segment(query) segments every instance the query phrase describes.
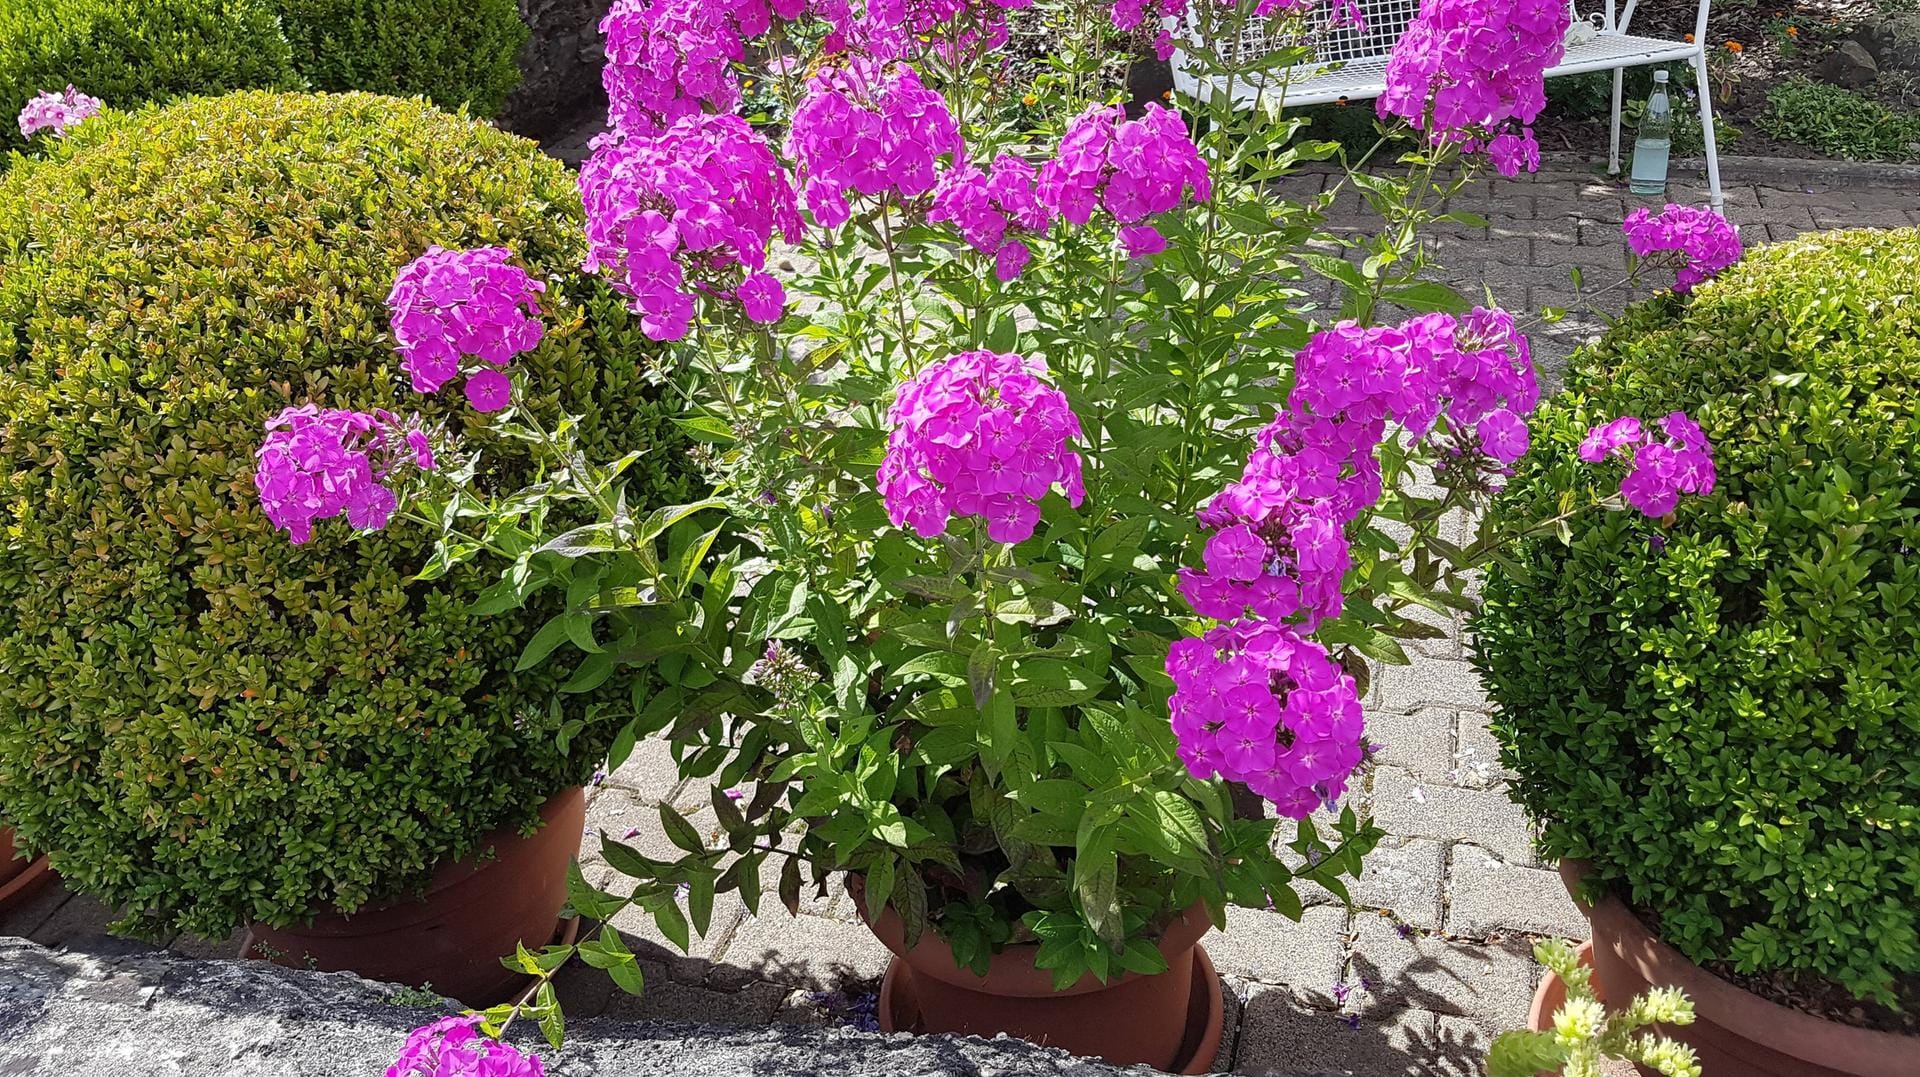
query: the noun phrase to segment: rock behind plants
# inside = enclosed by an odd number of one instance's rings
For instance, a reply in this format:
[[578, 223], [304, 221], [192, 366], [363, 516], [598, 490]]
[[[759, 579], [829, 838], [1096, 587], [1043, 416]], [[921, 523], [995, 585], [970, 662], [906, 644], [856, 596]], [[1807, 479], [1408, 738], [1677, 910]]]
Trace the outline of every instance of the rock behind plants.
[[[343, 527], [292, 547], [259, 510], [252, 475], [263, 419], [304, 401], [422, 413], [427, 422], [457, 424], [472, 412], [450, 395], [419, 397], [398, 380], [383, 306], [396, 269], [430, 246], [507, 245], [548, 282], [548, 340], [523, 359], [547, 387], [528, 402], [549, 423], [577, 414], [585, 449], [643, 449], [631, 477], [634, 502], [686, 498], [683, 456], [648, 374], [653, 350], [610, 292], [574, 271], [583, 254], [580, 205], [569, 174], [530, 143], [418, 102], [364, 95], [239, 94], [95, 120], [0, 180], [0, 629], [0, 808], [30, 849], [51, 850], [68, 884], [126, 909], [132, 928], [222, 937], [243, 920], [289, 921], [316, 909], [397, 897], [494, 826], [530, 823], [549, 794], [586, 779], [618, 726], [591, 694], [557, 696], [558, 674], [510, 672], [527, 638], [561, 606], [550, 590], [521, 612], [481, 618], [467, 608], [493, 576], [457, 567], [440, 581], [419, 581], [434, 535], [415, 525], [359, 538]], [[520, 449], [475, 429], [465, 440], [480, 452], [480, 474], [519, 486], [530, 480]]]

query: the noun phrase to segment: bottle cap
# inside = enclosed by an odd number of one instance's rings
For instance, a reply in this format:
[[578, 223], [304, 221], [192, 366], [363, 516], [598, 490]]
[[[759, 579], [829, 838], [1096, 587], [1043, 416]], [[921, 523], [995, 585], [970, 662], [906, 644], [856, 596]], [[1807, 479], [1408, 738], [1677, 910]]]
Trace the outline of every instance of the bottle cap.
[[1664, 69], [1659, 69], [1654, 72], [1654, 80], [1658, 83], [1664, 83], [1668, 81], [1669, 77], [1668, 71]]

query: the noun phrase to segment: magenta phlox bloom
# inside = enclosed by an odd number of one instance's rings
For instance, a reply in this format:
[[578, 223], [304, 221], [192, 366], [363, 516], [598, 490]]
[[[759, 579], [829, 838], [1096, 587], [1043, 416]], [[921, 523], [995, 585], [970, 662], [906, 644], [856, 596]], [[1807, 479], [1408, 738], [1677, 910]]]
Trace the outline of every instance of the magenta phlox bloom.
[[1497, 478], [1528, 449], [1526, 418], [1540, 398], [1527, 343], [1507, 311], [1478, 308], [1463, 316], [1424, 314], [1395, 327], [1363, 327], [1347, 321], [1315, 335], [1295, 358], [1295, 384], [1286, 406], [1259, 435], [1241, 476], [1202, 507], [1197, 520], [1207, 532], [1200, 568], [1181, 568], [1176, 585], [1196, 613], [1225, 623], [1207, 635], [1208, 647], [1190, 639], [1177, 644], [1167, 666], [1187, 700], [1176, 695], [1175, 729], [1184, 758], [1197, 776], [1219, 773], [1248, 784], [1288, 814], [1308, 812], [1333, 795], [1358, 757], [1358, 730], [1341, 725], [1337, 735], [1294, 729], [1296, 749], [1303, 745], [1314, 766], [1304, 771], [1295, 759], [1277, 771], [1265, 768], [1266, 742], [1257, 737], [1236, 741], [1198, 699], [1208, 690], [1192, 670], [1219, 671], [1192, 655], [1228, 651], [1235, 632], [1272, 630], [1295, 640], [1343, 612], [1343, 582], [1352, 560], [1345, 528], [1382, 497], [1383, 479], [1377, 451], [1392, 428], [1435, 443], [1451, 456], [1450, 468], [1477, 468]]
[[446, 1017], [412, 1031], [395, 1061], [386, 1071], [386, 1077], [545, 1077], [544, 1067], [536, 1055], [522, 1055], [517, 1048], [481, 1034], [477, 1028], [482, 1019], [477, 1015]]
[[23, 137], [31, 137], [43, 130], [50, 130], [57, 138], [65, 138], [72, 128], [85, 120], [98, 114], [103, 105], [102, 100], [80, 92], [71, 84], [62, 92], [43, 92], [30, 100], [18, 115], [18, 124]]
[[1254, 618], [1220, 624], [1201, 637], [1178, 640], [1170, 650], [1166, 667], [1176, 689], [1170, 701], [1171, 723], [1178, 740], [1178, 754], [1194, 777], [1205, 780], [1217, 777], [1245, 784], [1287, 816], [1300, 819], [1343, 793], [1349, 776], [1362, 757], [1363, 716], [1356, 685], [1319, 644], [1300, 635], [1295, 627]]
[[[1179, 113], [1149, 102], [1139, 120], [1126, 120], [1121, 106], [1096, 107], [1080, 115], [1068, 126], [1055, 156], [1040, 167], [1036, 193], [1043, 208], [1075, 225], [1087, 225], [1096, 211], [1104, 209], [1121, 226], [1141, 226], [1151, 217], [1177, 209], [1187, 197], [1203, 202], [1211, 197], [1210, 175]], [[1122, 239], [1131, 252], [1143, 255], [1165, 248], [1156, 228], [1137, 228]]]
[[1631, 251], [1638, 257], [1669, 251], [1681, 254], [1683, 261], [1677, 272], [1674, 292], [1685, 295], [1697, 284], [1709, 279], [1739, 260], [1743, 247], [1736, 228], [1718, 211], [1711, 208], [1668, 204], [1657, 217], [1644, 207], [1637, 208], [1626, 217], [1622, 227]]
[[927, 216], [929, 223], [952, 223], [967, 243], [975, 249], [996, 257], [997, 274], [1003, 282], [1016, 277], [1031, 255], [1020, 235], [1041, 233], [1050, 225], [1050, 215], [1035, 194], [1036, 173], [1031, 163], [1005, 152], [995, 159], [990, 174], [969, 163], [959, 163], [945, 173], [934, 190]]
[[774, 321], [784, 298], [777, 282], [763, 276], [767, 249], [777, 231], [789, 242], [798, 241], [801, 223], [792, 186], [764, 139], [741, 117], [697, 114], [682, 117], [657, 136], [601, 136], [577, 177], [586, 212], [589, 255], [584, 268], [605, 274], [641, 316], [642, 331], [653, 340], [681, 340], [691, 326], [697, 292], [738, 299], [756, 321]]
[[[390, 326], [403, 367], [416, 391], [431, 394], [458, 375], [463, 360], [474, 359], [495, 367], [505, 367], [514, 357], [536, 348], [545, 334], [538, 300], [546, 285], [511, 263], [512, 252], [502, 247], [450, 251], [434, 245], [399, 271], [387, 300]], [[479, 374], [490, 374], [501, 382], [507, 380], [496, 371], [482, 370]]]
[[1537, 167], [1538, 149], [1529, 130], [1514, 135], [1507, 123], [1530, 124], [1545, 106], [1544, 73], [1564, 56], [1564, 38], [1569, 22], [1567, 5], [1559, 0], [1423, 0], [1420, 10], [1393, 47], [1385, 73], [1385, 90], [1375, 104], [1380, 117], [1399, 116], [1436, 141], [1468, 141], [1471, 149], [1485, 144], [1500, 171], [1511, 176], [1521, 167]]
[[1591, 428], [1577, 453], [1581, 460], [1596, 463], [1616, 455], [1631, 461], [1619, 489], [1624, 501], [1648, 517], [1661, 518], [1675, 511], [1681, 496], [1689, 494], [1704, 496], [1713, 493], [1718, 477], [1712, 457], [1712, 447], [1701, 428], [1683, 412], [1675, 411], [1659, 420], [1660, 434], [1644, 428], [1637, 417], [1623, 416]]
[[255, 486], [264, 511], [272, 525], [285, 531], [295, 545], [310, 541], [313, 521], [344, 515], [353, 527], [366, 530], [383, 528], [398, 506], [398, 498], [387, 483], [397, 470], [409, 466], [431, 471], [435, 462], [427, 439], [416, 420], [401, 420], [382, 409], [370, 413], [306, 405], [287, 408], [265, 423], [266, 436], [256, 456]]
[[933, 190], [938, 182], [937, 165], [942, 157], [961, 162], [965, 151], [959, 128], [941, 95], [925, 86], [912, 66], [854, 57], [824, 68], [810, 78], [804, 98], [794, 110], [786, 145], [801, 181], [805, 206], [821, 226], [832, 228], [845, 223], [852, 216], [848, 196], [912, 198]]
[[1081, 427], [1064, 394], [1048, 382], [1044, 362], [986, 350], [958, 353], [930, 366], [902, 385], [887, 417], [891, 431], [877, 483], [891, 521], [928, 538], [944, 533], [954, 515], [985, 518], [990, 539], [1014, 544], [1030, 538], [1040, 517], [1039, 501], [1057, 485], [1076, 508], [1084, 498], [1081, 457], [1069, 444], [1081, 436]]
[[828, 51], [854, 51], [881, 60], [910, 59], [930, 49], [950, 65], [1002, 48], [1010, 39], [1006, 11], [1030, 8], [1033, 0], [868, 0], [864, 14], [838, 44], [829, 37]]
[[[654, 134], [681, 117], [707, 111], [730, 113], [738, 107], [742, 91], [731, 66], [746, 59], [745, 38], [767, 32], [774, 9], [764, 0], [615, 0], [599, 24], [606, 59], [601, 78], [609, 100], [608, 120], [614, 130], [629, 134]], [[791, 10], [791, 3], [784, 0], [778, 7]]]

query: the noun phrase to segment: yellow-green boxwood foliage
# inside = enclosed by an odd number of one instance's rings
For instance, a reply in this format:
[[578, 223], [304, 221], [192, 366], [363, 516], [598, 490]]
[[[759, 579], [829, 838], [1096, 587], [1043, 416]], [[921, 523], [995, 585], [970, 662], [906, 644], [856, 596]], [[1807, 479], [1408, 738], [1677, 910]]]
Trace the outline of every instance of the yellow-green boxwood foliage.
[[24, 144], [15, 118], [28, 100], [42, 91], [58, 91], [71, 84], [116, 108], [129, 109], [150, 101], [248, 88], [294, 89], [302, 85], [272, 0], [0, 0], [0, 152]]
[[[251, 476], [263, 419], [294, 403], [421, 411], [513, 469], [516, 446], [484, 442], [455, 389], [422, 398], [397, 375], [382, 303], [397, 268], [429, 246], [509, 245], [549, 284], [549, 338], [526, 358], [547, 424], [576, 413], [590, 458], [648, 449], [631, 473], [635, 503], [690, 495], [669, 412], [649, 383], [657, 354], [613, 294], [576, 270], [584, 252], [580, 203], [566, 169], [526, 141], [411, 99], [248, 92], [105, 118], [0, 181], [0, 813], [74, 885], [128, 911], [128, 928], [155, 935], [181, 927], [218, 938], [248, 918], [277, 922], [402, 894], [493, 826], [531, 823], [546, 796], [588, 777], [621, 722], [614, 705], [567, 695], [560, 720], [550, 708], [563, 667], [511, 675], [514, 659], [552, 605], [485, 619], [466, 610], [491, 573], [462, 569], [435, 584], [412, 581], [432, 546], [425, 529], [399, 521], [366, 538], [327, 520], [308, 546], [291, 546], [259, 511]], [[591, 718], [563, 755], [556, 742], [561, 720]]]
[[1661, 936], [1697, 962], [1725, 962], [1739, 972], [1797, 972], [1838, 982], [1859, 996], [1890, 1002], [1920, 980], [1920, 477], [1920, 230], [1837, 232], [1758, 250], [1687, 301], [1667, 296], [1640, 305], [1571, 363], [1566, 394], [1547, 403], [1534, 429], [1534, 447], [1495, 510], [1503, 520], [1538, 519], [1606, 492], [1619, 467], [1581, 464], [1574, 452], [1589, 425], [1628, 413], [1649, 421], [1679, 408], [1696, 417], [1713, 443], [1720, 487], [1711, 497], [1684, 499], [1669, 527], [1630, 511], [1575, 516], [1570, 546], [1550, 536], [1524, 543], [1489, 577], [1475, 641], [1517, 799], [1544, 823], [1544, 852], [1593, 860], [1598, 879], [1652, 919]]
[[314, 89], [330, 91], [358, 90], [407, 96], [422, 95], [451, 110], [466, 105], [474, 115], [494, 116], [521, 77], [515, 55], [530, 35], [514, 0], [273, 0], [283, 17], [296, 67]]

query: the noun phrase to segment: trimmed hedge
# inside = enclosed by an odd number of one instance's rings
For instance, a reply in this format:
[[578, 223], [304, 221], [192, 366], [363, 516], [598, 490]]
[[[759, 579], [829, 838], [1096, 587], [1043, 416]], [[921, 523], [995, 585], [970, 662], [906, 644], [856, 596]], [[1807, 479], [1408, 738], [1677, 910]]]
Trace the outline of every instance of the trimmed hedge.
[[[401, 895], [499, 824], [531, 825], [544, 798], [589, 776], [621, 723], [612, 699], [556, 695], [559, 670], [509, 673], [525, 641], [561, 601], [545, 592], [522, 614], [475, 617], [466, 608], [491, 575], [466, 566], [431, 584], [414, 580], [432, 546], [426, 529], [402, 521], [363, 538], [336, 520], [299, 548], [269, 527], [252, 490], [253, 457], [265, 418], [297, 402], [421, 412], [431, 422], [460, 425], [503, 484], [527, 479], [521, 447], [489, 440], [454, 392], [423, 398], [404, 387], [385, 327], [384, 299], [396, 269], [428, 246], [508, 245], [548, 284], [548, 340], [525, 358], [547, 395], [527, 401], [549, 424], [574, 413], [589, 458], [608, 459], [616, 447], [651, 450], [631, 472], [635, 502], [689, 497], [684, 447], [650, 381], [655, 350], [608, 288], [583, 274], [582, 210], [569, 173], [529, 142], [417, 102], [372, 96], [247, 93], [105, 118], [0, 179], [0, 671], [0, 813], [75, 886], [126, 910], [125, 929], [156, 936], [181, 928], [218, 938], [248, 918], [277, 923]], [[586, 721], [561, 751], [563, 722]]]
[[474, 116], [493, 117], [522, 77], [515, 57], [530, 35], [514, 0], [276, 0], [293, 50], [295, 65], [317, 91], [360, 90], [404, 96], [423, 95], [449, 110], [466, 105]]
[[1695, 961], [1818, 976], [1886, 1004], [1920, 972], [1920, 550], [1920, 229], [1831, 233], [1757, 251], [1686, 301], [1668, 295], [1640, 305], [1571, 362], [1566, 393], [1543, 408], [1528, 458], [1495, 508], [1499, 517], [1522, 522], [1609, 492], [1618, 470], [1579, 463], [1574, 450], [1590, 425], [1626, 413], [1649, 419], [1684, 408], [1713, 441], [1720, 485], [1713, 497], [1684, 500], [1670, 527], [1626, 511], [1576, 515], [1569, 545], [1548, 536], [1521, 543], [1487, 581], [1484, 612], [1475, 625], [1477, 660], [1497, 707], [1504, 762], [1518, 774], [1512, 792], [1543, 824], [1543, 852], [1592, 859], [1599, 879], [1649, 917], [1663, 937]]
[[58, 91], [70, 84], [118, 109], [131, 109], [149, 101], [249, 88], [293, 89], [302, 85], [271, 0], [0, 0], [0, 152], [25, 144], [14, 119], [29, 99], [44, 91]]

